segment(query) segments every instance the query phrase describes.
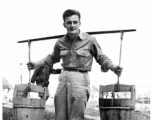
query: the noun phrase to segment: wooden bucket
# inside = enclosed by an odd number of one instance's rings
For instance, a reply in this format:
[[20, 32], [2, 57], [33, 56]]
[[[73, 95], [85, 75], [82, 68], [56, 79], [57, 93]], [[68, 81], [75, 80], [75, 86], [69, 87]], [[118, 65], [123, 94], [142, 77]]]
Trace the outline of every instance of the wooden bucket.
[[14, 93], [13, 98], [13, 104], [14, 116], [14, 120], [43, 120], [44, 114], [45, 105], [46, 99], [46, 88], [45, 88], [38, 86], [34, 85], [30, 85], [30, 87], [31, 91], [29, 92], [37, 92], [42, 95], [43, 95], [42, 98], [39, 99], [35, 98], [25, 98], [23, 97], [23, 93], [25, 90], [26, 87], [27, 89], [28, 84], [23, 84], [19, 85], [15, 85]]
[[[132, 120], [135, 107], [135, 86], [133, 85], [129, 86], [131, 85], [115, 84], [111, 84], [113, 85], [105, 85], [107, 86], [100, 85], [99, 92], [99, 102], [100, 116], [101, 120]], [[120, 93], [120, 92], [124, 94], [125, 93], [130, 93], [130, 98], [119, 98], [122, 96], [117, 97], [116, 94]], [[110, 93], [111, 91], [112, 98], [107, 97], [104, 96]], [[115, 93], [115, 97], [114, 95]]]

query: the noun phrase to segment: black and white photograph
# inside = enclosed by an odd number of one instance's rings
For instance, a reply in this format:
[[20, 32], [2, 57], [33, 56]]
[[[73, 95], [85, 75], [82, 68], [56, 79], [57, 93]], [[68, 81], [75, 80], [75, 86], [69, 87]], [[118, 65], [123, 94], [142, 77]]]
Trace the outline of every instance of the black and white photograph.
[[150, 0], [89, 0], [14, 0], [0, 1], [0, 13], [1, 17], [0, 22], [0, 51], [1, 58], [0, 62], [1, 74], [1, 88], [2, 94], [1, 105], [1, 119], [4, 120], [150, 120], [151, 116], [151, 103], [152, 57], [152, 8], [152, 4]]

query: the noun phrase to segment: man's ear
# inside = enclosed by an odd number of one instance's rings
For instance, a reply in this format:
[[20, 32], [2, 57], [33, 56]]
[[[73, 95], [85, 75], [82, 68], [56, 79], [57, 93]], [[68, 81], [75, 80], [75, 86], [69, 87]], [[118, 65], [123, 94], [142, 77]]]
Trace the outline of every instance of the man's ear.
[[65, 23], [63, 23], [63, 25], [66, 29]]
[[81, 27], [81, 23], [80, 21], [80, 25]]

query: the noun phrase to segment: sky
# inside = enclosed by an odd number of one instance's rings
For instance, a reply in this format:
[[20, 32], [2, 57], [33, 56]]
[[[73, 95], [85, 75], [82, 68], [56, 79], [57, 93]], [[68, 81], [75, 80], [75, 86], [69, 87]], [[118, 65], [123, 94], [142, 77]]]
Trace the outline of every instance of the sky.
[[[0, 28], [0, 52], [1, 58], [0, 60], [1, 76], [7, 79], [13, 86], [21, 83], [21, 74], [22, 76], [22, 83], [27, 84], [29, 81], [29, 75], [26, 64], [28, 61], [28, 43], [16, 43], [19, 41], [62, 34], [66, 34], [66, 30], [63, 26], [62, 13], [67, 9], [75, 9], [81, 12], [81, 25], [80, 29], [85, 32], [98, 31], [115, 30], [136, 29], [136, 32], [130, 32], [124, 33], [122, 44], [121, 63], [122, 68], [123, 66], [123, 72], [120, 78], [120, 84], [136, 85], [141, 86], [150, 86], [152, 78], [151, 74], [152, 64], [152, 58], [151, 53], [152, 49], [151, 45], [152, 41], [151, 30], [152, 32], [152, 12], [151, 4], [150, 0], [129, 0], [125, 1], [121, 0], [64, 0], [42, 0], [12, 0], [6, 0], [0, 2], [0, 13], [1, 11]], [[105, 54], [112, 60], [115, 65], [119, 65], [120, 43], [120, 32], [115, 34], [107, 34], [93, 35], [97, 40], [101, 47], [104, 54]], [[113, 72], [109, 71], [106, 73], [101, 72], [100, 67], [94, 58], [92, 69], [89, 73], [91, 84], [97, 86], [102, 85], [115, 84], [118, 78]], [[36, 61], [42, 59], [49, 54], [51, 54], [55, 43], [58, 39], [52, 39], [54, 40], [40, 41], [31, 43], [31, 61]], [[58, 84], [58, 75], [50, 75], [50, 83], [49, 88], [52, 94], [54, 93]], [[61, 63], [54, 64], [54, 68], [61, 68]]]

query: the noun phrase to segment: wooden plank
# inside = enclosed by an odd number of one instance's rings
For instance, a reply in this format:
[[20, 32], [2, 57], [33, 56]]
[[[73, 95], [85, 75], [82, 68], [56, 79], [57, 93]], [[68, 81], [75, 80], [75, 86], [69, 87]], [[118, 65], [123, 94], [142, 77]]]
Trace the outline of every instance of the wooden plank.
[[20, 91], [24, 91], [25, 89], [28, 85], [29, 84], [22, 84], [20, 85], [16, 85], [17, 90]]
[[125, 109], [126, 110], [132, 110], [130, 109], [134, 110], [136, 108], [134, 107], [100, 107], [100, 109], [108, 109], [113, 110], [111, 109], [115, 110], [120, 109], [121, 110]]
[[99, 98], [103, 98], [103, 87], [105, 86], [101, 85], [99, 87]]
[[37, 109], [23, 108], [14, 108], [14, 116], [15, 120], [43, 120], [44, 114], [44, 109]]
[[43, 93], [45, 92], [43, 87], [35, 85], [31, 85], [30, 87], [32, 92], [36, 92]]
[[[33, 92], [44, 93], [44, 88], [40, 86], [34, 85], [30, 85], [31, 92]], [[28, 84], [20, 84], [22, 85], [17, 85], [17, 91], [24, 91], [27, 86], [28, 88]]]
[[44, 99], [31, 99], [31, 106], [37, 106], [44, 107], [45, 105], [46, 100]]
[[31, 102], [31, 99], [29, 98], [20, 98], [16, 97], [18, 98], [14, 98], [13, 105], [23, 105], [30, 106]]
[[16, 98], [17, 90], [17, 85], [15, 85], [13, 96], [13, 104], [14, 102], [14, 98]]
[[13, 105], [17, 106], [18, 105], [31, 106], [37, 106], [44, 107], [45, 105], [46, 100], [45, 99], [41, 99], [29, 98], [14, 98], [14, 100]]
[[134, 110], [112, 110], [106, 109], [108, 110], [102, 110], [101, 108], [100, 112], [100, 116], [101, 120], [132, 120], [133, 118], [133, 116]]
[[136, 92], [135, 85], [132, 85], [131, 88], [131, 93], [132, 105], [135, 105], [136, 99]]
[[124, 92], [131, 91], [131, 86], [129, 85], [125, 85], [121, 84], [117, 85], [116, 84], [112, 84], [110, 85], [102, 86], [102, 92], [116, 92], [116, 87], [118, 87], [119, 91]]
[[99, 99], [99, 106], [102, 107], [133, 107], [136, 105], [134, 104], [133, 106], [132, 101], [131, 99]]

